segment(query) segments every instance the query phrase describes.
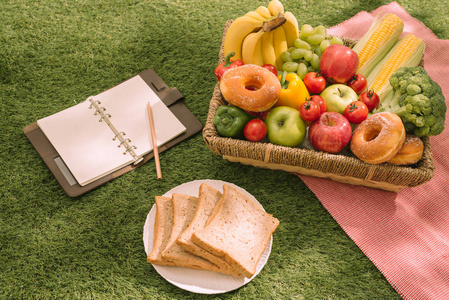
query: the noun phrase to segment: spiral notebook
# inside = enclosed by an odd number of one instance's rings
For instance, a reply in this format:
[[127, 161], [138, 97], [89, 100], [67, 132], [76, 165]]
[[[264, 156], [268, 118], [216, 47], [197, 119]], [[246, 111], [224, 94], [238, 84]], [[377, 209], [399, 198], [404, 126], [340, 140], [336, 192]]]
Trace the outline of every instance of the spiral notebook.
[[185, 127], [143, 80], [140, 76], [136, 76], [120, 84], [79, 104], [37, 121], [39, 127], [55, 148], [79, 184], [83, 186], [95, 180], [119, 169], [126, 165], [140, 162], [145, 154], [153, 150], [147, 110], [148, 101], [152, 105], [158, 146], [162, 145], [185, 131]]
[[161, 152], [200, 131], [202, 127], [201, 123], [195, 118], [182, 102], [183, 97], [176, 88], [169, 88], [153, 70], [149, 69], [97, 95], [88, 98], [84, 101], [71, 107], [44, 118], [40, 119], [24, 128], [24, 132], [69, 196], [77, 196], [101, 185], [106, 182], [140, 166], [153, 157], [153, 151], [147, 106], [150, 102], [153, 111], [158, 150]]

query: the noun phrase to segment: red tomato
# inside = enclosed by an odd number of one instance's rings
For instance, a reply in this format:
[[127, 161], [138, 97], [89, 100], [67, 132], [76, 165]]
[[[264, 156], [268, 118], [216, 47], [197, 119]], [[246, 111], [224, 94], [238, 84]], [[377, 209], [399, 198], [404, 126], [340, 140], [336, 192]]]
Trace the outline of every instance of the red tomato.
[[326, 85], [326, 81], [324, 76], [323, 76], [318, 72], [308, 72], [305, 77], [303, 81], [309, 93], [314, 94], [318, 94], [322, 92], [325, 89]]
[[370, 90], [362, 93], [359, 98], [359, 101], [362, 101], [367, 106], [369, 111], [371, 111], [379, 106], [379, 96], [373, 91], [375, 90]]
[[253, 119], [246, 124], [244, 128], [244, 135], [248, 140], [256, 142], [261, 140], [266, 136], [267, 132], [267, 127], [263, 121], [259, 119]]
[[278, 72], [275, 66], [271, 64], [265, 64], [263, 65], [262, 66], [262, 67], [270, 71], [276, 76], [278, 76]]
[[315, 120], [320, 116], [321, 112], [319, 104], [315, 102], [307, 100], [305, 103], [300, 106], [300, 114], [301, 118], [305, 121], [309, 121], [311, 122]]
[[367, 86], [367, 82], [366, 78], [363, 75], [357, 74], [355, 76], [347, 82], [347, 85], [350, 87], [358, 94], [362, 93], [366, 88]]
[[314, 102], [318, 104], [320, 108], [320, 113], [321, 113], [325, 112], [327, 108], [325, 100], [320, 96], [318, 95], [312, 95], [309, 99], [309, 100]]
[[360, 123], [366, 119], [368, 115], [368, 109], [366, 105], [361, 101], [356, 101], [352, 102], [345, 108], [344, 115], [348, 120], [350, 122], [355, 124], [359, 124]]

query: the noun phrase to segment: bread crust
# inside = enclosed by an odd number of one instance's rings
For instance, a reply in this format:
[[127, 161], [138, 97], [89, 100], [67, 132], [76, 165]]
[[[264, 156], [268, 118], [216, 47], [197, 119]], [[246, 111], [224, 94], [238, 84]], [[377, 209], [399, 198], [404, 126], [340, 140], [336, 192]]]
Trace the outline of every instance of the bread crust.
[[169, 225], [173, 223], [173, 206], [171, 197], [156, 196], [155, 199], [156, 207], [156, 211], [154, 229], [153, 244], [153, 248], [147, 258], [147, 262], [155, 264], [164, 265], [174, 266], [174, 263], [167, 261], [162, 259], [161, 255], [167, 244], [169, 240], [171, 233], [173, 227]]
[[178, 245], [176, 241], [179, 236], [187, 227], [193, 217], [193, 212], [196, 210], [198, 199], [199, 198], [182, 194], [174, 193], [172, 197], [174, 213], [173, 224], [171, 235], [166, 247], [162, 252], [161, 256], [163, 260], [174, 263], [175, 266], [192, 268], [202, 270], [208, 270], [218, 272], [221, 270], [217, 266], [208, 261], [185, 250]]
[[[233, 185], [224, 184], [222, 195], [210, 186], [203, 185], [198, 198], [187, 195], [174, 193], [171, 197], [156, 196], [156, 214], [154, 227], [153, 248], [147, 258], [148, 263], [213, 271], [240, 277], [244, 276], [249, 278], [255, 275], [258, 262], [270, 241], [271, 236], [279, 224], [279, 220], [264, 211], [262, 207]], [[207, 253], [210, 260], [195, 253]], [[182, 241], [187, 242], [191, 248], [182, 247]], [[200, 203], [199, 198], [206, 199], [204, 193], [210, 198]], [[199, 219], [198, 223], [193, 222], [196, 215]], [[185, 232], [187, 240], [181, 238]], [[188, 228], [192, 225], [190, 233]], [[194, 249], [190, 251], [186, 249]]]
[[222, 258], [246, 277], [251, 277], [255, 274], [257, 265], [275, 230], [279, 224], [279, 220], [268, 214], [259, 206], [238, 189], [231, 185], [225, 184], [223, 187], [223, 204], [209, 224], [202, 229], [194, 232], [191, 238], [194, 243], [213, 254]]
[[198, 205], [194, 217], [186, 229], [181, 233], [176, 242], [184, 249], [211, 262], [219, 267], [221, 273], [222, 273], [239, 277], [241, 274], [225, 261], [193, 243], [191, 237], [195, 231], [204, 228], [209, 220], [213, 218], [212, 213], [218, 209], [221, 205], [216, 205], [222, 200], [222, 193], [209, 185], [202, 183], [199, 189]]

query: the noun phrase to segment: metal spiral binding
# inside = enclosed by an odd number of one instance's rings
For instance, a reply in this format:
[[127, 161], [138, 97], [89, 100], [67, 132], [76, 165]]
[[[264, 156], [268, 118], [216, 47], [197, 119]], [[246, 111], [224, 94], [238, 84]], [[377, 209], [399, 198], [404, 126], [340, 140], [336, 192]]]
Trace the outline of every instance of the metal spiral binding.
[[114, 141], [118, 138], [117, 137], [121, 135], [121, 136], [125, 136], [126, 134], [126, 133], [122, 131], [122, 132], [117, 133], [112, 140]]
[[95, 109], [94, 115], [100, 115], [99, 122], [105, 122], [110, 128], [113, 132], [115, 136], [111, 139], [115, 141], [118, 139], [120, 143], [118, 145], [119, 148], [123, 146], [125, 150], [123, 153], [125, 155], [129, 153], [134, 159], [134, 164], [136, 164], [142, 160], [142, 157], [140, 157], [135, 153], [134, 149], [137, 149], [137, 147], [133, 145], [130, 145], [131, 141], [129, 138], [123, 138], [126, 134], [125, 132], [117, 130], [110, 120], [112, 118], [110, 114], [106, 113], [105, 114], [106, 108], [100, 106], [101, 102], [90, 97], [88, 99], [90, 103], [89, 109]]

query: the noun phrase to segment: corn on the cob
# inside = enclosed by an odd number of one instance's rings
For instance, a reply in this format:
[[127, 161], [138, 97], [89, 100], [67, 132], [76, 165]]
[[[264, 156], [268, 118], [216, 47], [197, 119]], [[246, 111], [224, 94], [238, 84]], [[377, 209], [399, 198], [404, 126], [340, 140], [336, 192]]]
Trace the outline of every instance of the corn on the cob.
[[403, 21], [399, 17], [392, 13], [388, 13], [379, 19], [379, 15], [376, 17], [367, 33], [361, 38], [353, 48], [353, 50], [359, 55], [359, 64], [357, 73], [367, 77], [372, 70], [393, 46], [402, 33], [404, 25]]
[[381, 102], [392, 90], [389, 80], [390, 76], [400, 67], [407, 67], [418, 66], [421, 61], [424, 52], [425, 44], [422, 39], [419, 38], [413, 34], [406, 34], [398, 40], [394, 46], [372, 71], [368, 77], [367, 80], [368, 89], [373, 89], [379, 96]]

